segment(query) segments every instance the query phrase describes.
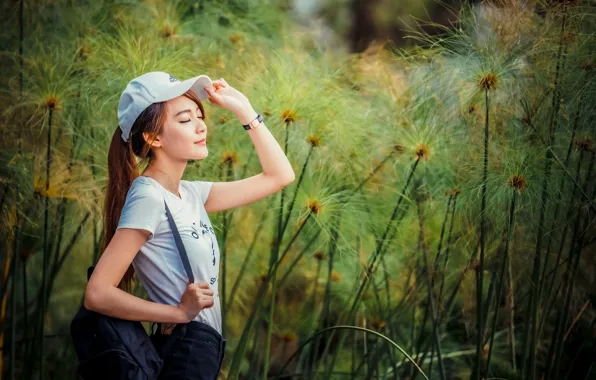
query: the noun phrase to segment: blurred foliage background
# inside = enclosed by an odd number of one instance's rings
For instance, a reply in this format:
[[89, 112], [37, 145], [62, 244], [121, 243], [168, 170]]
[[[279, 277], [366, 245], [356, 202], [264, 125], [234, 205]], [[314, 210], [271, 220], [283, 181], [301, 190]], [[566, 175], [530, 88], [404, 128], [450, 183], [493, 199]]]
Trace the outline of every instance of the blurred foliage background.
[[[117, 126], [117, 102], [128, 81], [148, 71], [166, 71], [181, 79], [203, 74], [223, 78], [246, 95], [284, 149], [298, 178], [280, 193], [241, 208], [211, 215], [222, 253], [222, 301], [227, 347], [220, 379], [288, 378], [482, 379], [588, 379], [596, 377], [595, 245], [594, 106], [594, 1], [524, 1], [446, 2], [373, 0], [281, 1], [264, 0], [138, 1], [15, 0], [2, 2], [0, 158], [0, 347], [0, 374], [7, 379], [76, 379], [77, 360], [69, 332], [70, 321], [82, 303], [87, 267], [97, 262], [102, 231], [101, 209], [107, 177], [107, 146]], [[253, 146], [230, 113], [206, 105], [211, 150], [206, 160], [188, 162], [185, 180], [230, 181], [261, 172]], [[138, 283], [133, 293], [147, 297]]]

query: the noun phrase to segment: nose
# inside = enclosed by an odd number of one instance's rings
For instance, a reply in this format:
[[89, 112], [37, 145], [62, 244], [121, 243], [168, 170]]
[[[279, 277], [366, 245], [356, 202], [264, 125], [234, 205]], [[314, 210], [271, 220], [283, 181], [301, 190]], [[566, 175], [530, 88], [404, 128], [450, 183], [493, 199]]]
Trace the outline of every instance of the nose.
[[197, 133], [201, 133], [206, 131], [207, 130], [207, 126], [204, 120], [200, 118], [196, 125], [196, 129]]

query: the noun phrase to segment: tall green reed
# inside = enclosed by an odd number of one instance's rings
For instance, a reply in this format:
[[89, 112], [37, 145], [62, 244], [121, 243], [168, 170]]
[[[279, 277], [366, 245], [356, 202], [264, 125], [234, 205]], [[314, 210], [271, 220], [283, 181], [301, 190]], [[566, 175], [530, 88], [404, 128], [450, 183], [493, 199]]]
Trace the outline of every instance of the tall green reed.
[[[372, 257], [366, 267], [366, 275], [363, 279], [362, 283], [358, 287], [347, 314], [345, 314], [345, 320], [351, 320], [361, 300], [361, 296], [366, 289], [369, 282], [368, 280], [374, 271], [376, 262], [378, 258], [383, 252], [384, 244], [388, 235], [393, 231], [394, 223], [399, 223], [397, 216], [399, 211], [401, 211], [401, 204], [404, 198], [403, 195], [408, 187], [415, 171], [421, 159], [427, 159], [429, 154], [428, 147], [424, 145], [420, 145], [416, 149], [415, 153], [416, 157], [412, 165], [402, 191], [399, 195], [395, 206], [383, 233], [380, 239], [377, 238], [376, 247], [373, 252]], [[327, 375], [332, 371], [336, 358], [334, 354], [327, 370]], [[340, 335], [340, 341], [339, 346], [341, 347], [344, 339], [344, 335]], [[324, 357], [329, 348], [329, 342], [325, 347], [323, 355]]]
[[[526, 374], [526, 352], [529, 348], [529, 371], [528, 376], [535, 379], [536, 373], [536, 353], [538, 321], [538, 307], [540, 300], [540, 292], [541, 288], [540, 279], [543, 231], [543, 227], [545, 220], [545, 212], [547, 205], [548, 182], [550, 178], [550, 174], [552, 161], [551, 150], [547, 150], [545, 161], [544, 175], [543, 179], [542, 188], [541, 207], [532, 277], [533, 289], [532, 295], [528, 300], [528, 308], [531, 312], [530, 318], [528, 318], [524, 332], [524, 336], [521, 369], [522, 373]], [[558, 84], [560, 72], [565, 29], [567, 10], [566, 4], [564, 4], [563, 21], [561, 24], [561, 36], [559, 46], [558, 56], [554, 82], [554, 90], [551, 107], [551, 115], [548, 132], [548, 146], [552, 146], [554, 142], [554, 138], [556, 130], [556, 122], [559, 109], [558, 106], [559, 93]], [[528, 349], [528, 337], [531, 337], [530, 345]]]
[[[518, 193], [522, 191], [527, 185], [525, 178], [523, 176], [516, 174], [510, 179], [509, 183], [512, 188], [512, 193], [511, 204], [509, 212], [509, 222], [506, 233], [505, 245], [501, 261], [500, 271], [498, 277], [498, 288], [496, 292], [495, 303], [495, 309], [493, 313], [493, 317], [491, 331], [489, 341], [489, 347], [486, 362], [486, 368], [485, 372], [488, 376], [490, 373], [490, 362], [493, 350], [494, 339], [496, 330], [498, 312], [505, 280], [505, 270], [509, 262], [509, 246], [513, 239], [513, 234], [515, 226], [515, 213]], [[515, 342], [515, 338], [512, 333], [509, 338], [511, 342]], [[515, 349], [513, 345], [511, 352], [512, 357], [515, 357]], [[511, 364], [515, 367], [514, 363]]]
[[[277, 277], [274, 273], [272, 280], [272, 284], [270, 308], [267, 327], [267, 333], [265, 349], [265, 360], [263, 374], [265, 380], [267, 379], [269, 366], [270, 348], [271, 336], [274, 323], [274, 315], [277, 286]], [[284, 210], [285, 212], [284, 202], [285, 188], [280, 191], [280, 211], [278, 215], [276, 240], [273, 244], [272, 253], [271, 251], [270, 267], [277, 260], [280, 244], [283, 239], [284, 229]], [[285, 113], [282, 116], [285, 125], [284, 132], [284, 153], [288, 155], [288, 139], [290, 126], [295, 119], [295, 115], [292, 113]], [[300, 176], [303, 177], [303, 171]], [[287, 218], [289, 219], [289, 214]]]

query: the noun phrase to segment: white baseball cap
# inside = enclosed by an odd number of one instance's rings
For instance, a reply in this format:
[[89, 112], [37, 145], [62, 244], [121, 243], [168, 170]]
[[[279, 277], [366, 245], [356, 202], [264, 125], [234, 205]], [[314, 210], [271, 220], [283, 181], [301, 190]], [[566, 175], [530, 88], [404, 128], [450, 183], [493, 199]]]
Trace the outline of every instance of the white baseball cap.
[[207, 75], [201, 75], [182, 81], [165, 72], [156, 71], [144, 74], [130, 81], [121, 96], [119, 101], [118, 112], [118, 119], [119, 125], [122, 130], [122, 139], [127, 142], [129, 139], [131, 129], [133, 124], [139, 115], [149, 106], [154, 103], [163, 102], [177, 97], [185, 93], [190, 89], [196, 94], [201, 101], [209, 97], [209, 95], [204, 89], [204, 87], [212, 87], [212, 80]]

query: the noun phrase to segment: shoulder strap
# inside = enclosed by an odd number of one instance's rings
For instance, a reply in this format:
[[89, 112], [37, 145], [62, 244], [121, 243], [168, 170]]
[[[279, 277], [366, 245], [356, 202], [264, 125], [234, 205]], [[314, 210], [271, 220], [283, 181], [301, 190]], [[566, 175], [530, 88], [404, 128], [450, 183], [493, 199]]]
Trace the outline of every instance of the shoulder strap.
[[164, 202], [169, 223], [173, 233], [176, 244], [178, 248], [181, 259], [189, 279], [190, 283], [194, 283], [194, 277], [192, 271], [185, 248], [182, 241], [178, 230], [172, 216], [166, 201], [164, 198]]

